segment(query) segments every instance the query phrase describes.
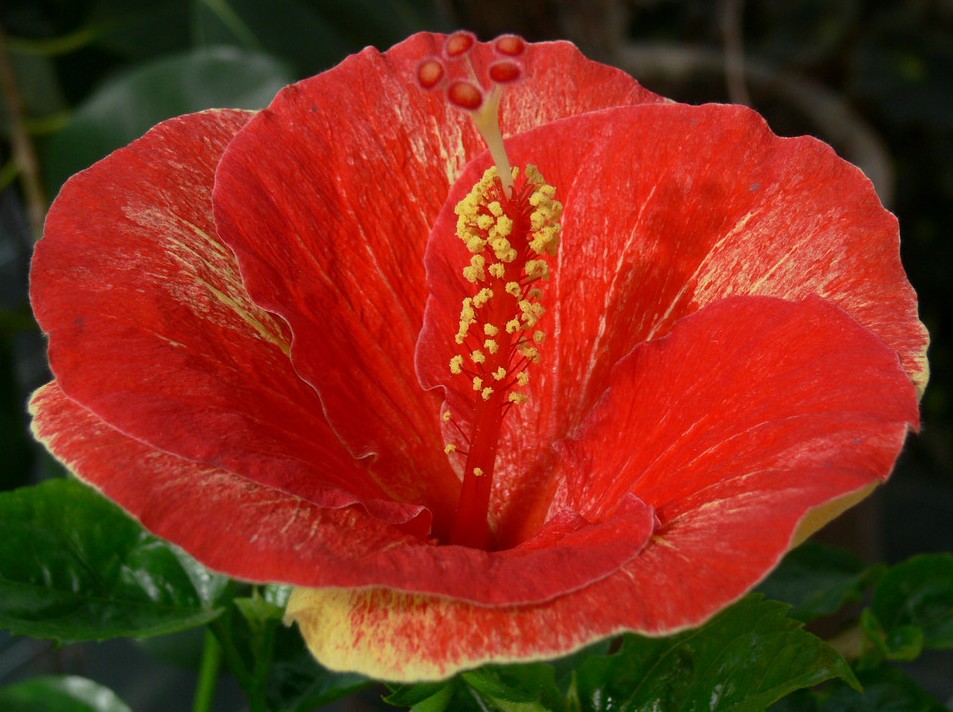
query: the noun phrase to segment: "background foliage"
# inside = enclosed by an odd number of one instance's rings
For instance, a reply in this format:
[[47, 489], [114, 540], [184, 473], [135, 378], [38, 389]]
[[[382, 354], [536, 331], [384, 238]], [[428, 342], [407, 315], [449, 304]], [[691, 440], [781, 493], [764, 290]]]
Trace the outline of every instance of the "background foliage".
[[[923, 403], [924, 433], [912, 440], [891, 483], [876, 501], [826, 534], [864, 558], [812, 546], [794, 553], [763, 588], [763, 594], [795, 605], [789, 617], [770, 601], [747, 600], [694, 635], [650, 642], [631, 635], [611, 649], [597, 646], [573, 663], [477, 671], [444, 685], [391, 690], [389, 701], [422, 709], [623, 709], [663, 701], [669, 709], [689, 709], [713, 690], [696, 672], [734, 615], [761, 622], [770, 660], [784, 661], [784, 641], [803, 634], [797, 620], [828, 637], [834, 648], [815, 647], [815, 679], [787, 679], [742, 703], [721, 687], [721, 708], [759, 709], [777, 694], [835, 676], [839, 681], [786, 698], [780, 709], [936, 709], [953, 695], [953, 646], [952, 559], [940, 555], [896, 563], [918, 552], [953, 551], [953, 338], [953, 239], [953, 4], [947, 0], [802, 0], [798, 2], [681, 0], [479, 0], [6, 0], [0, 7], [0, 463], [0, 490], [10, 490], [63, 474], [28, 436], [24, 405], [28, 393], [46, 379], [43, 345], [25, 297], [31, 244], [41, 231], [43, 211], [66, 178], [169, 116], [215, 106], [261, 108], [283, 84], [323, 70], [370, 43], [383, 49], [419, 29], [473, 28], [485, 39], [510, 30], [531, 39], [572, 38], [590, 55], [626, 68], [651, 89], [685, 102], [739, 100], [757, 107], [780, 135], [815, 134], [864, 169], [901, 222], [904, 262], [922, 301], [922, 317], [932, 334], [932, 380]], [[244, 668], [252, 684], [259, 653], [269, 649], [270, 677], [251, 692], [275, 709], [309, 709], [366, 685], [359, 677], [322, 675], [277, 620], [282, 591], [242, 587], [211, 575], [73, 483], [56, 479], [25, 503], [19, 493], [2, 499], [3, 546], [10, 552], [43, 551], [37, 536], [66, 539], [79, 546], [57, 563], [23, 554], [18, 568], [0, 568], [0, 629], [67, 642], [129, 635], [145, 643], [80, 644], [62, 648], [31, 638], [0, 638], [0, 707], [103, 710], [185, 709], [178, 692], [191, 699], [203, 633], [193, 626], [209, 622], [229, 644], [221, 654], [232, 670]], [[169, 600], [158, 600], [122, 575], [82, 583], [86, 564], [101, 563], [120, 546], [123, 559], [168, 583]], [[30, 585], [70, 572], [80, 578], [59, 588], [60, 599], [32, 600]], [[226, 681], [218, 692], [221, 709], [240, 709], [236, 683]], [[629, 678], [649, 664], [659, 666], [650, 686]], [[81, 532], [86, 509], [111, 526]], [[354, 710], [380, 699], [376, 689], [347, 703]], [[863, 704], [853, 688], [860, 682], [868, 692]], [[828, 651], [847, 652], [851, 668]], [[734, 680], [729, 660], [719, 679]], [[69, 490], [70, 508], [54, 506]], [[880, 558], [895, 566], [869, 566]]]

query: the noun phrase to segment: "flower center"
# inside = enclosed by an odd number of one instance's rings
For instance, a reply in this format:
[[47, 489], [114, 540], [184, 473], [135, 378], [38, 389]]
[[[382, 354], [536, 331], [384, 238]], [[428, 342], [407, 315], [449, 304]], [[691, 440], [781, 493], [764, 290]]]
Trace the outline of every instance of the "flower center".
[[495, 164], [456, 207], [458, 236], [471, 252], [470, 263], [462, 268], [462, 276], [471, 286], [470, 295], [463, 299], [458, 330], [453, 337], [458, 352], [449, 360], [450, 373], [466, 382], [473, 393], [469, 413], [444, 412], [444, 420], [454, 424], [458, 418], [470, 426], [466, 429], [456, 425], [457, 437], [445, 447], [447, 454], [465, 457], [464, 478], [450, 543], [488, 549], [492, 539], [488, 516], [491, 489], [503, 419], [510, 408], [526, 403], [531, 364], [539, 362], [545, 335], [537, 326], [544, 312], [540, 282], [549, 279], [550, 269], [547, 259], [557, 253], [562, 205], [554, 199], [556, 189], [547, 184], [535, 166], [529, 165], [523, 170], [510, 167], [499, 126], [500, 85], [520, 78], [523, 68], [513, 59], [523, 53], [526, 44], [516, 36], [504, 36], [493, 42], [498, 55], [507, 57], [489, 65], [490, 91], [478, 85], [467, 55], [477, 41], [468, 33], [456, 33], [448, 38], [443, 51], [448, 61], [465, 60], [471, 78], [447, 80], [447, 64], [436, 58], [425, 59], [418, 67], [418, 82], [427, 89], [445, 86], [449, 103], [469, 112], [487, 143]]

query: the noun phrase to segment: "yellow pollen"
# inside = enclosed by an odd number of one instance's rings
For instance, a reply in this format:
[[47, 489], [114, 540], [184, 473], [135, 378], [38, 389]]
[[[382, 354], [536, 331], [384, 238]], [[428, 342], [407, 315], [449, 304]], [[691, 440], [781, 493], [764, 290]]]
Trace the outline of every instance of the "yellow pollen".
[[[554, 202], [559, 202], [552, 199], [555, 197], [555, 190], [552, 185], [544, 184], [537, 188], [531, 195], [529, 199], [530, 205], [534, 207], [544, 206], [550, 209]], [[541, 175], [536, 169], [536, 173], [541, 179]]]
[[536, 364], [540, 359], [540, 353], [536, 348], [523, 343], [519, 348], [520, 353], [528, 360]]
[[531, 180], [537, 184], [537, 189], [529, 196], [529, 203], [534, 209], [530, 215], [530, 225], [533, 236], [530, 240], [530, 248], [538, 254], [555, 255], [561, 229], [560, 220], [563, 210], [562, 204], [554, 199], [555, 191], [553, 187], [543, 183], [542, 177], [534, 167], [532, 174], [528, 169], [527, 173]]
[[537, 232], [535, 237], [530, 242], [530, 248], [538, 254], [555, 255], [558, 244], [558, 230], [551, 228], [545, 228]]
[[549, 211], [537, 210], [530, 214], [531, 226], [534, 231], [542, 230], [546, 225], [550, 216]]
[[532, 302], [527, 299], [523, 299], [517, 303], [522, 313], [521, 318], [525, 323], [528, 328], [534, 327], [545, 310], [539, 302]]
[[[473, 393], [472, 409], [465, 418], [472, 432], [460, 432], [466, 442], [466, 477], [492, 477], [495, 449], [490, 440], [497, 436], [508, 404], [523, 404], [530, 398], [524, 390], [530, 381], [528, 364], [540, 362], [544, 333], [535, 328], [545, 312], [543, 281], [552, 277], [548, 256], [555, 254], [559, 241], [562, 206], [555, 198], [555, 190], [546, 184], [536, 167], [527, 166], [524, 172], [509, 167], [508, 161], [487, 169], [469, 194], [456, 205], [457, 235], [470, 252], [467, 265], [463, 266], [461, 285], [472, 284], [472, 294], [463, 300], [456, 340], [462, 347], [449, 363], [452, 375], [465, 374]], [[459, 446], [447, 442], [446, 453], [460, 454]], [[505, 165], [505, 175], [497, 167]]]
[[470, 251], [475, 253], [482, 252], [486, 246], [486, 241], [478, 236], [472, 236], [466, 240], [467, 247]]
[[474, 308], [481, 308], [485, 306], [493, 296], [493, 291], [488, 288], [483, 288], [473, 297], [472, 301]]
[[525, 267], [525, 272], [530, 279], [535, 279], [539, 278], [545, 280], [549, 279], [550, 272], [548, 263], [544, 260], [527, 260]]
[[485, 280], [485, 274], [484, 270], [485, 260], [486, 259], [480, 254], [472, 256], [470, 266], [463, 269], [463, 276], [469, 281], [474, 283]]
[[470, 297], [464, 297], [461, 313], [461, 320], [471, 323], [475, 320], [475, 312], [473, 306], [473, 299]]
[[505, 237], [509, 236], [512, 232], [513, 226], [513, 220], [504, 215], [498, 217], [496, 223], [495, 228], [496, 234]]
[[[499, 236], [492, 236], [489, 242], [497, 259], [503, 262], [511, 262], [515, 260], [518, 255], [515, 249], [512, 248], [510, 242], [505, 237]], [[494, 233], [491, 229], [491, 235]]]
[[470, 324], [476, 322], [476, 316], [473, 304], [473, 299], [467, 296], [463, 301], [458, 332], [455, 338], [457, 344], [462, 344], [468, 332]]

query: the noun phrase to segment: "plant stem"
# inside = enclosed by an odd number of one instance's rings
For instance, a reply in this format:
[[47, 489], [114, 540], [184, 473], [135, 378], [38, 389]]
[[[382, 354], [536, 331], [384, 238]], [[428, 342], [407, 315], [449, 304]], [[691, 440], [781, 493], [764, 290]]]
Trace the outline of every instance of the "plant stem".
[[268, 712], [265, 693], [273, 655], [274, 633], [273, 626], [270, 634], [265, 634], [264, 650], [258, 645], [253, 649], [255, 658], [250, 669], [233, 641], [227, 624], [220, 618], [209, 623], [209, 629], [220, 645], [225, 662], [247, 698], [250, 712]]
[[223, 656], [222, 648], [211, 631], [206, 629], [201, 665], [193, 705], [193, 712], [211, 712]]
[[265, 622], [264, 630], [260, 632], [260, 638], [257, 642], [256, 657], [252, 676], [254, 688], [254, 693], [250, 698], [252, 712], [257, 712], [260, 708], [261, 712], [267, 712], [266, 692], [268, 679], [271, 669], [274, 653], [276, 625], [273, 621]]
[[214, 635], [222, 650], [226, 664], [247, 696], [252, 676], [232, 640], [227, 626], [219, 618], [209, 623], [209, 629]]

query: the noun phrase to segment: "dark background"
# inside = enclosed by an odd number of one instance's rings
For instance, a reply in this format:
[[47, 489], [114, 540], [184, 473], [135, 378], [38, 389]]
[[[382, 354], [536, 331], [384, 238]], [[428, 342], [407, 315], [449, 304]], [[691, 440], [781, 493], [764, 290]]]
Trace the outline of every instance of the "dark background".
[[[890, 484], [824, 535], [872, 560], [897, 561], [919, 552], [953, 550], [953, 435], [951, 365], [953, 301], [953, 0], [882, 2], [854, 0], [737, 1], [687, 0], [452, 0], [4, 0], [0, 12], [0, 450], [0, 489], [13, 489], [58, 473], [58, 468], [30, 439], [24, 405], [30, 391], [47, 379], [43, 340], [30, 316], [26, 285], [31, 244], [41, 229], [43, 211], [65, 179], [169, 116], [215, 106], [260, 107], [285, 83], [322, 71], [370, 43], [383, 50], [416, 30], [473, 29], [483, 40], [512, 31], [531, 39], [573, 39], [589, 56], [626, 68], [650, 89], [683, 102], [728, 101], [748, 103], [764, 114], [778, 135], [817, 135], [867, 172], [885, 205], [900, 217], [904, 264], [921, 300], [921, 316], [932, 336], [932, 378], [923, 401], [923, 433], [911, 439]], [[137, 646], [122, 642], [54, 651], [45, 642], [0, 637], [0, 683], [50, 671], [86, 674], [114, 686], [136, 710], [179, 709], [175, 690], [191, 694], [192, 675], [154, 660]], [[953, 696], [953, 661], [947, 656], [928, 656], [915, 673], [941, 700]], [[221, 696], [222, 709], [239, 709], [240, 696]]]

